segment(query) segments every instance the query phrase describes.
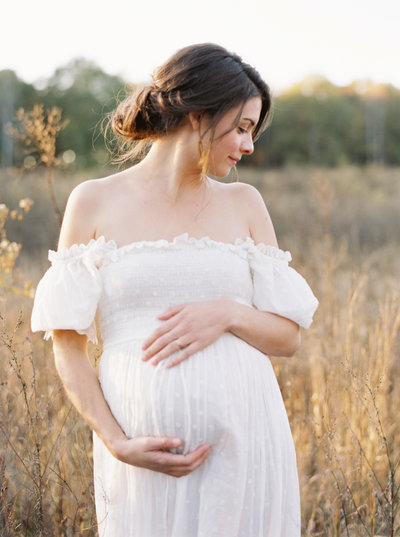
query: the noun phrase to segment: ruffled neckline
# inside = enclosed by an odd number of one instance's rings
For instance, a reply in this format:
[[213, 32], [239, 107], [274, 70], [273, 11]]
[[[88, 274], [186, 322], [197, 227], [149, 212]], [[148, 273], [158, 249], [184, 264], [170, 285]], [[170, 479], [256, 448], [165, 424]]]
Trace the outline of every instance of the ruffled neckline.
[[255, 244], [254, 239], [249, 236], [243, 239], [238, 237], [234, 242], [226, 242], [213, 239], [208, 236], [197, 238], [190, 236], [188, 231], [176, 236], [170, 241], [166, 239], [148, 240], [133, 241], [124, 245], [118, 246], [113, 239], [107, 240], [103, 234], [96, 239], [92, 238], [87, 244], [74, 244], [69, 247], [63, 247], [59, 251], [49, 250], [49, 261], [63, 260], [80, 255], [95, 248], [103, 250], [106, 259], [109, 255], [111, 261], [115, 261], [125, 254], [133, 250], [148, 249], [165, 249], [169, 248], [174, 249], [188, 244], [198, 248], [213, 247], [226, 251], [234, 251], [242, 257], [246, 259], [248, 251], [262, 252], [261, 253], [279, 260], [289, 262], [292, 258], [291, 253], [274, 246], [263, 243], [259, 243]]

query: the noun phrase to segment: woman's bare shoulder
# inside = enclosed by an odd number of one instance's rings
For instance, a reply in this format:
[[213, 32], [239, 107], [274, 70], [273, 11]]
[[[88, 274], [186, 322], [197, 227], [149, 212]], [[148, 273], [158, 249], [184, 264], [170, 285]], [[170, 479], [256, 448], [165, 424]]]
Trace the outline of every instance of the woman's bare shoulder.
[[92, 238], [96, 238], [96, 232], [99, 219], [110, 196], [112, 191], [112, 185], [117, 179], [118, 174], [114, 174], [103, 178], [90, 179], [78, 184], [71, 192], [68, 198], [63, 219], [58, 246], [59, 249], [64, 246], [68, 247], [74, 244], [86, 244]]
[[250, 184], [241, 182], [233, 182], [225, 185], [229, 190], [230, 195], [236, 204], [239, 214], [244, 213], [247, 219], [251, 236], [256, 243], [261, 242], [275, 246], [278, 246], [276, 235], [271, 218], [263, 197], [257, 188]]

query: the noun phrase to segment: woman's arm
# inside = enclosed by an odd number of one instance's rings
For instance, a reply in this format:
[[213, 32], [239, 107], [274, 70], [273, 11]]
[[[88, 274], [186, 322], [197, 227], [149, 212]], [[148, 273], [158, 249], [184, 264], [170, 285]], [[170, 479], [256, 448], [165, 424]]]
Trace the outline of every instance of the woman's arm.
[[299, 325], [290, 320], [268, 312], [259, 311], [228, 298], [221, 298], [216, 300], [200, 302], [190, 302], [168, 308], [157, 318], [165, 321], [152, 332], [143, 344], [142, 360], [150, 360], [151, 365], [156, 365], [162, 360], [179, 351], [177, 355], [169, 360], [167, 367], [176, 365], [215, 341], [225, 332], [229, 331], [265, 353], [277, 356], [293, 356], [300, 344], [300, 332]]
[[[226, 306], [230, 315], [228, 322], [228, 330], [265, 353], [277, 356], [292, 356], [298, 349], [301, 343], [300, 325], [288, 319], [272, 313], [260, 311], [230, 300], [231, 304]], [[256, 244], [263, 243], [273, 246], [279, 247], [271, 218], [260, 192], [254, 187], [245, 183], [236, 183], [235, 187], [236, 199], [238, 200], [237, 211], [241, 211], [248, 223], [251, 236]]]
[[226, 299], [226, 308], [229, 313], [229, 318], [227, 330], [244, 340], [266, 354], [276, 356], [281, 356], [292, 357], [301, 345], [301, 337], [300, 328], [298, 324], [288, 319], [272, 313], [260, 311], [234, 301], [230, 299]]
[[54, 330], [53, 341], [53, 350], [56, 368], [68, 396], [75, 407], [92, 429], [97, 433], [113, 454], [117, 454], [114, 445], [127, 438], [124, 433], [112, 415], [103, 395], [97, 375], [90, 362], [87, 352], [87, 338], [72, 330]]

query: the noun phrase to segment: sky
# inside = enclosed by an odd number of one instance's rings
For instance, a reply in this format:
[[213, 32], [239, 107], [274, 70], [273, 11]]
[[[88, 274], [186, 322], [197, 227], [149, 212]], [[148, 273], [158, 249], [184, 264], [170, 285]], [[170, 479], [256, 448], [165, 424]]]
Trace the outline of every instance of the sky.
[[73, 58], [82, 57], [95, 62], [108, 73], [122, 76], [127, 82], [140, 83], [150, 79], [152, 71], [178, 49], [189, 44], [209, 41], [218, 43], [239, 54], [248, 63], [254, 65], [276, 94], [310, 75], [321, 75], [338, 85], [346, 85], [355, 80], [370, 80], [400, 86], [400, 0], [390, 0], [265, 0], [121, 0], [113, 2], [101, 0], [21, 0], [6, 3], [2, 10], [2, 21], [0, 35], [0, 69], [12, 69], [26, 82], [36, 82], [50, 76], [56, 68], [65, 65]]

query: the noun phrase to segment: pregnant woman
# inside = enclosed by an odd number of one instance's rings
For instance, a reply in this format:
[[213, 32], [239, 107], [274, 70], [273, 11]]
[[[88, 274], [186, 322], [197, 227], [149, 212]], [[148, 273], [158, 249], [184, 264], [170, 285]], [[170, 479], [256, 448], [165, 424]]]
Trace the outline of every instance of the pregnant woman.
[[[67, 204], [57, 251], [48, 252], [52, 265], [38, 284], [32, 316], [32, 331], [46, 330], [45, 338], [52, 337], [56, 366], [70, 399], [93, 430], [95, 500], [100, 537], [300, 537], [300, 504], [295, 449], [282, 397], [268, 355], [292, 356], [300, 344], [300, 327], [309, 328], [318, 302], [304, 278], [289, 266], [290, 252], [279, 249], [267, 209], [257, 189], [241, 182], [223, 183], [208, 176], [225, 177], [243, 156], [253, 153], [253, 143], [267, 125], [271, 114], [270, 90], [255, 69], [218, 45], [202, 44], [183, 48], [154, 72], [152, 84], [137, 91], [120, 104], [110, 119], [112, 128], [121, 138], [135, 142], [124, 157], [137, 159], [137, 164], [106, 178], [85, 181], [73, 190]], [[98, 378], [87, 356], [87, 340], [97, 341], [95, 314], [103, 345]]]

